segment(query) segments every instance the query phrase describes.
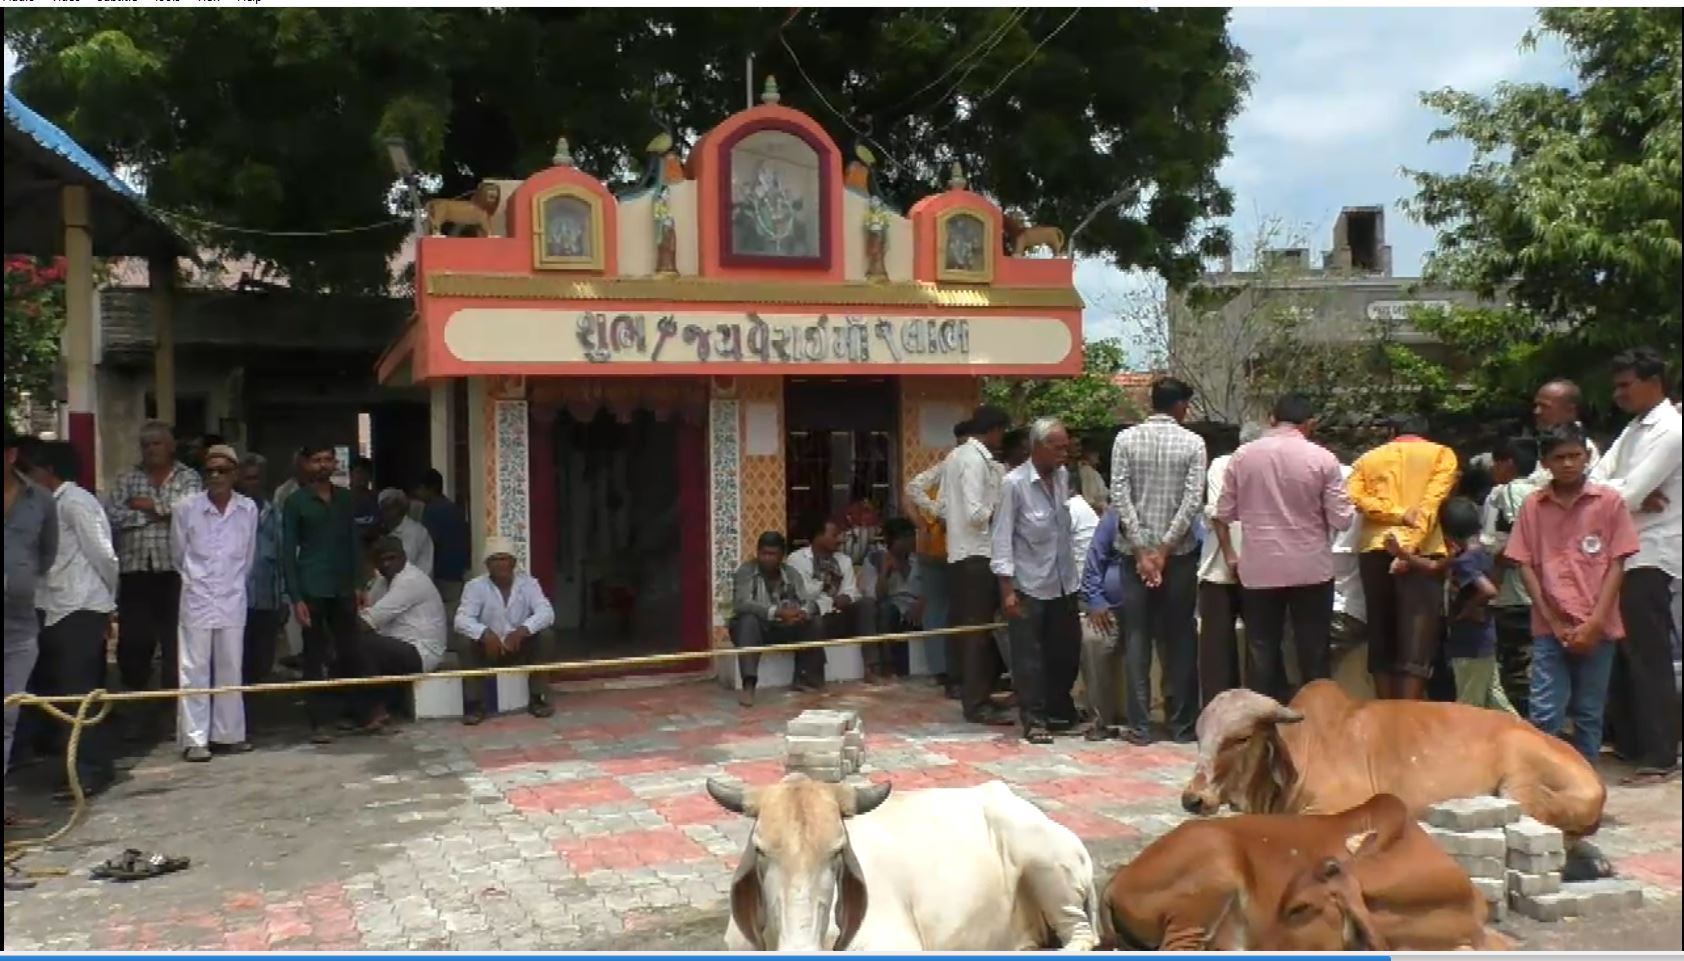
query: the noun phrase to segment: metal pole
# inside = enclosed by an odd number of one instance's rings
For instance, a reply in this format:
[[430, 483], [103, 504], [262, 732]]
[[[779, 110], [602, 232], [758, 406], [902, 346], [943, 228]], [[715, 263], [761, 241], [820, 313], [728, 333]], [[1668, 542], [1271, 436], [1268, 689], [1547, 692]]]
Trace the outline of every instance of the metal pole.
[[754, 54], [747, 54], [746, 61], [745, 88], [745, 108], [752, 108], [754, 104]]

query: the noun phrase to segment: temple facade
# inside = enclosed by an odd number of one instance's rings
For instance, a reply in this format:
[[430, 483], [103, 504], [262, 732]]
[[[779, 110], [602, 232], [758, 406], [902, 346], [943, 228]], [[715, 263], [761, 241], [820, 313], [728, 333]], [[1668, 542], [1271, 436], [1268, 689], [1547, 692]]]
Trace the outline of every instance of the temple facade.
[[[1081, 307], [1068, 258], [1009, 256], [1002, 211], [955, 174], [949, 187], [898, 213], [873, 194], [870, 154], [844, 154], [817, 122], [779, 103], [771, 83], [761, 104], [727, 118], [680, 158], [657, 141], [643, 183], [618, 195], [573, 162], [564, 139], [552, 166], [522, 181], [487, 181], [471, 201], [436, 203], [429, 219], [437, 232], [468, 226], [467, 235], [422, 237], [417, 249], [415, 315], [378, 364], [382, 383], [427, 385], [432, 397], [432, 461], [468, 499], [476, 549], [491, 534], [511, 538], [555, 602], [562, 657], [604, 657], [705, 650], [725, 643], [731, 576], [764, 530], [779, 530], [799, 545], [819, 521], [865, 505], [878, 517], [899, 514], [903, 482], [947, 453], [955, 424], [977, 403], [981, 376], [1074, 376], [1081, 368]], [[702, 659], [675, 668], [706, 670]]]

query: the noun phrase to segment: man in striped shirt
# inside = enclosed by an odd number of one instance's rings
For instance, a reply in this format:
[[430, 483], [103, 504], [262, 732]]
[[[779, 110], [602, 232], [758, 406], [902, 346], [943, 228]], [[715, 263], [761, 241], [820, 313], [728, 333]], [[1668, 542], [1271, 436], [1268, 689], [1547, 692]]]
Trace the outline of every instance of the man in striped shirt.
[[106, 507], [116, 536], [120, 570], [118, 605], [119, 634], [117, 655], [121, 679], [128, 690], [150, 689], [153, 657], [162, 650], [159, 686], [169, 690], [178, 686], [178, 626], [181, 583], [171, 555], [170, 525], [174, 504], [203, 490], [201, 475], [177, 459], [175, 439], [169, 426], [153, 420], [140, 428], [140, 463], [119, 474]]

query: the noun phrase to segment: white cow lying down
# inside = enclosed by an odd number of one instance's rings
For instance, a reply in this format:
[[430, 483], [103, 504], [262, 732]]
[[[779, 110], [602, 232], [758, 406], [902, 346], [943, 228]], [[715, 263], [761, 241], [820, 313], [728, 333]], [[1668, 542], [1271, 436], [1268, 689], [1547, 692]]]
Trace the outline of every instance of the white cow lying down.
[[835, 785], [793, 774], [768, 787], [746, 790], [708, 779], [707, 792], [726, 809], [755, 819], [754, 829], [735, 876], [725, 940], [728, 951], [1011, 951], [1061, 947], [1067, 950], [1091, 950], [1098, 945], [1102, 911], [1090, 857], [1079, 838], [998, 781], [961, 789], [928, 789], [890, 795], [890, 785]]

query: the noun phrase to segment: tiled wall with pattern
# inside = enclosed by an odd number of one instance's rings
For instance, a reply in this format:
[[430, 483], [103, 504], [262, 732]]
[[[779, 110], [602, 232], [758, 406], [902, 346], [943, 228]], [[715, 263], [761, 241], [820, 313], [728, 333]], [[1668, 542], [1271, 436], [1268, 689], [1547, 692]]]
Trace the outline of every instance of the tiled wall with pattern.
[[770, 530], [782, 531], [786, 524], [785, 413], [783, 403], [783, 379], [774, 377], [737, 379], [737, 390], [746, 433], [749, 405], [770, 404], [776, 409], [778, 418], [775, 453], [768, 455], [750, 455], [746, 441], [742, 451], [740, 488], [741, 510], [741, 559], [750, 555], [760, 534]]
[[900, 380], [901, 402], [900, 433], [901, 475], [896, 481], [897, 498], [908, 480], [945, 456], [953, 447], [951, 433], [944, 434], [938, 446], [925, 446], [921, 422], [923, 407], [930, 405], [950, 405], [963, 411], [962, 416], [967, 416], [978, 403], [980, 395], [980, 380], [973, 378], [904, 377]]

